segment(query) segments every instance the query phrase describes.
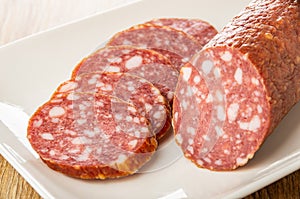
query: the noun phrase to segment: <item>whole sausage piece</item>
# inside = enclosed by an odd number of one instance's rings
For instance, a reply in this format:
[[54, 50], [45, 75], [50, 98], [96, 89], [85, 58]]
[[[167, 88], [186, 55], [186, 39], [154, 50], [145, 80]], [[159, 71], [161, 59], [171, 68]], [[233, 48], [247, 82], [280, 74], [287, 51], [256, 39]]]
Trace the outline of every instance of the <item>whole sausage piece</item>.
[[213, 170], [232, 170], [247, 163], [254, 155], [266, 138], [295, 104], [300, 100], [300, 6], [298, 0], [254, 0], [237, 16], [196, 55], [189, 64], [182, 68], [175, 93], [173, 111], [174, 116], [173, 123], [177, 142], [181, 147], [186, 157], [198, 166]]

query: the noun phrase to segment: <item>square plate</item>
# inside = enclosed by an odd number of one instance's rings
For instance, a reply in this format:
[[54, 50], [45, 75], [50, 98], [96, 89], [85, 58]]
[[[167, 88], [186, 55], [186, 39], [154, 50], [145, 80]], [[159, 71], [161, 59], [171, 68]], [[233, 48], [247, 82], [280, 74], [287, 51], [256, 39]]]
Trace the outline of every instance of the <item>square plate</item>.
[[[245, 166], [231, 172], [214, 172], [198, 168], [179, 154], [180, 157], [170, 164], [160, 169], [144, 172], [128, 177], [116, 180], [94, 180], [90, 181], [71, 178], [50, 169], [42, 162], [31, 148], [26, 138], [26, 131], [28, 119], [39, 106], [48, 100], [50, 96], [59, 84], [69, 78], [74, 67], [80, 60], [106, 41], [115, 33], [136, 24], [158, 17], [174, 17], [199, 18], [209, 22], [219, 30], [250, 1], [234, 0], [223, 1], [215, 0], [142, 0], [126, 6], [95, 15], [85, 19], [26, 38], [0, 48], [0, 121], [0, 152], [37, 191], [44, 198], [165, 198], [239, 198], [249, 194], [300, 168], [300, 124], [298, 120], [300, 113], [300, 104], [297, 104], [263, 145], [252, 160]], [[154, 165], [165, 157], [163, 156], [156, 156], [152, 162]]]

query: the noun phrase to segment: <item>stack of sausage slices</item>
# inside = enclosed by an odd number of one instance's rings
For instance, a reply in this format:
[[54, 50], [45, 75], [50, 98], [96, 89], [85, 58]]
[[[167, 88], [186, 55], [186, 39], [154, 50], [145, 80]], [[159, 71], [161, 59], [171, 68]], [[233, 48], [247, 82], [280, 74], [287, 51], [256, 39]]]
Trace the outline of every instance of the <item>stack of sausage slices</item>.
[[79, 63], [73, 71], [70, 79], [60, 84], [48, 102], [39, 107], [30, 119], [28, 127], [28, 138], [32, 146], [49, 167], [70, 176], [83, 179], [100, 179], [117, 178], [134, 174], [146, 163], [151, 159], [157, 149], [159, 142], [166, 134], [171, 132], [171, 118], [173, 97], [179, 74], [180, 69], [217, 33], [216, 29], [206, 22], [198, 19], [168, 18], [162, 18], [153, 20], [132, 27], [116, 34], [107, 42], [106, 46], [94, 52]]

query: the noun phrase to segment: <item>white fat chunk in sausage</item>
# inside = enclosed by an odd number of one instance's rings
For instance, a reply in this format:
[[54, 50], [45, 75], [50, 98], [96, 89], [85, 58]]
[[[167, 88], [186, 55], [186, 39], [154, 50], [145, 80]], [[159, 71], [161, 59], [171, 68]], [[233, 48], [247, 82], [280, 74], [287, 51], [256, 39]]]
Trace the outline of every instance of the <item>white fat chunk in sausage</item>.
[[53, 123], [58, 123], [59, 122], [59, 118], [52, 118], [51, 121]]
[[232, 58], [232, 54], [229, 52], [228, 51], [224, 52], [221, 56], [221, 59], [228, 62], [229, 60], [230, 62]]
[[180, 91], [180, 95], [181, 93], [183, 95], [185, 92], [184, 88], [183, 87]]
[[195, 128], [191, 127], [188, 127], [187, 130], [187, 132], [191, 134], [191, 135], [195, 135], [196, 133], [196, 132]]
[[214, 66], [212, 61], [208, 60], [204, 60], [206, 61], [203, 61], [202, 65], [202, 69], [205, 74], [209, 74], [211, 71], [213, 67]]
[[102, 154], [103, 149], [100, 147], [99, 146], [96, 150], [96, 153], [100, 155], [101, 154]]
[[184, 110], [187, 110], [189, 104], [186, 100], [182, 100], [182, 103], [181, 104]]
[[133, 120], [132, 116], [126, 116], [126, 120], [127, 122], [131, 122]]
[[237, 145], [241, 143], [243, 141], [239, 140], [238, 140], [234, 143]]
[[220, 69], [216, 67], [214, 70], [214, 75], [216, 78], [220, 78], [221, 77], [220, 70]]
[[255, 115], [251, 120], [250, 122], [239, 122], [239, 127], [244, 130], [247, 130], [255, 132], [261, 127], [261, 121], [259, 117], [260, 116]]
[[92, 152], [92, 149], [91, 149], [87, 147], [83, 152], [77, 159], [79, 161], [84, 161], [88, 160], [89, 157], [91, 152]]
[[50, 150], [49, 153], [52, 157], [53, 156], [57, 153], [53, 150]]
[[61, 87], [59, 91], [60, 92], [66, 92], [72, 90], [73, 90], [79, 85], [75, 82], [71, 81], [67, 83], [62, 86]]
[[187, 67], [183, 67], [185, 68], [182, 68], [183, 78], [184, 81], [188, 81], [191, 75], [192, 71], [192, 69]]
[[189, 86], [187, 86], [187, 90], [186, 94], [189, 98], [190, 97], [194, 95], [193, 88]]
[[158, 111], [156, 111], [153, 116], [155, 119], [159, 119], [163, 117], [163, 113]]
[[135, 131], [134, 134], [135, 137], [140, 138], [141, 137], [141, 133], [139, 131]]
[[52, 134], [50, 133], [42, 133], [41, 136], [43, 139], [48, 140], [54, 140], [54, 138]]
[[104, 107], [104, 106], [103, 102], [97, 101], [96, 100], [95, 105], [99, 107]]
[[178, 120], [178, 112], [175, 112], [174, 115], [174, 122], [176, 123]]
[[216, 92], [216, 96], [219, 101], [223, 101], [223, 93], [222, 95], [221, 91], [217, 90]]
[[108, 58], [107, 61], [109, 61], [111, 63], [121, 63], [122, 62], [122, 58], [118, 57], [114, 57], [112, 58]]
[[224, 150], [224, 154], [229, 155], [230, 153], [230, 151], [226, 149]]
[[95, 133], [98, 134], [102, 131], [97, 127], [95, 127], [94, 130]]
[[133, 85], [135, 84], [131, 81], [126, 82], [125, 84], [129, 85]]
[[205, 161], [210, 164], [211, 163], [211, 159], [210, 159], [207, 157], [205, 157], [204, 160]]
[[216, 125], [215, 130], [218, 136], [221, 136], [225, 133], [224, 132], [218, 125], [217, 127]]
[[64, 131], [66, 134], [73, 135], [73, 136], [77, 134], [77, 133], [71, 130], [68, 130], [68, 129]]
[[126, 61], [125, 66], [126, 68], [130, 70], [131, 69], [135, 68], [141, 65], [143, 60], [144, 59], [140, 56], [135, 56]]
[[[127, 49], [123, 49], [122, 52], [123, 54], [127, 54], [131, 52], [131, 50]], [[129, 42], [132, 42], [130, 41], [126, 40]]]
[[79, 104], [79, 110], [83, 111], [86, 110], [87, 107], [85, 105], [81, 104]]
[[251, 78], [251, 82], [255, 85], [259, 85], [259, 83], [258, 79], [254, 78]]
[[127, 144], [131, 146], [131, 148], [132, 148], [136, 147], [137, 143], [137, 140], [132, 140]]
[[184, 57], [186, 58], [182, 58], [181, 61], [184, 63], [189, 61], [191, 59], [188, 57]]
[[225, 121], [226, 117], [225, 113], [224, 108], [223, 106], [217, 106], [217, 116], [220, 121]]
[[193, 80], [195, 84], [198, 84], [199, 83], [201, 79], [200, 80], [200, 76], [196, 75], [198, 76], [195, 76]]
[[88, 80], [88, 84], [92, 85], [97, 83], [97, 79], [96, 78], [92, 78]]
[[56, 107], [51, 108], [49, 112], [49, 117], [52, 117], [50, 118], [55, 117], [59, 117], [65, 114], [65, 109], [59, 106], [54, 106]]
[[[62, 99], [51, 99], [50, 102], [53, 103], [59, 103], [63, 101]], [[62, 97], [62, 94], [57, 94], [56, 97], [58, 98]]]
[[33, 127], [40, 127], [42, 125], [43, 121], [44, 120], [40, 119], [33, 122]]
[[77, 137], [72, 140], [72, 144], [77, 145], [86, 144], [90, 144], [93, 142], [91, 140], [86, 138], [87, 137]]
[[227, 116], [229, 120], [229, 122], [234, 122], [236, 119], [238, 114], [239, 108], [239, 104], [235, 103], [231, 103], [233, 104], [230, 104], [227, 110]]
[[104, 71], [107, 72], [120, 72], [120, 68], [116, 66], [107, 66]]
[[92, 103], [90, 102], [93, 102], [94, 98], [92, 97], [87, 99], [91, 101], [84, 101], [82, 103], [86, 106], [88, 107], [92, 105]]
[[82, 132], [85, 132], [83, 133], [89, 137], [94, 137], [95, 136], [95, 132], [89, 130], [85, 130]]
[[136, 109], [133, 107], [129, 106], [127, 109], [128, 111], [132, 113], [136, 113]]
[[213, 101], [213, 96], [210, 94], [208, 94], [206, 99], [206, 103], [209, 103]]
[[157, 100], [157, 102], [164, 103], [165, 101], [164, 97], [163, 96], [159, 96]]
[[122, 163], [126, 161], [127, 160], [127, 156], [123, 154], [121, 154], [118, 156], [118, 160], [117, 158], [116, 163]]
[[224, 139], [228, 139], [229, 138], [228, 134], [223, 134], [222, 138]]
[[95, 74], [91, 77], [97, 79], [102, 76], [99, 74]]
[[257, 109], [258, 113], [262, 113], [262, 108], [259, 104], [257, 107]]
[[69, 150], [69, 153], [75, 154], [80, 152], [80, 150], [76, 148], [77, 149], [73, 149]]
[[123, 42], [123, 45], [132, 45], [132, 42], [129, 40], [125, 39]]
[[128, 86], [128, 89], [127, 87], [128, 91], [132, 91], [130, 92], [134, 91], [135, 91], [135, 90], [134, 86]]
[[175, 138], [179, 144], [182, 144], [183, 140], [182, 136], [179, 134], [178, 133], [175, 137]]
[[207, 153], [208, 152], [208, 148], [204, 148], [200, 151], [203, 153]]
[[146, 133], [149, 131], [149, 128], [145, 127], [142, 127], [141, 130], [141, 132]]
[[116, 114], [115, 113], [114, 118], [118, 121], [122, 120], [122, 115], [120, 114]]
[[96, 87], [103, 87], [105, 84], [103, 82], [99, 81], [98, 81], [96, 85]]
[[248, 159], [246, 158], [237, 158], [236, 161], [237, 165], [243, 165], [247, 163], [248, 161]]
[[79, 125], [85, 124], [87, 121], [86, 119], [78, 119], [77, 122]]
[[102, 88], [103, 91], [112, 91], [112, 86], [108, 84], [103, 87]]
[[222, 160], [216, 160], [215, 163], [217, 165], [222, 165]]
[[167, 47], [168, 46], [170, 45], [170, 41], [169, 40], [165, 40], [164, 43]]
[[203, 161], [199, 160], [197, 160], [197, 164], [199, 165], [203, 165]]
[[69, 159], [69, 156], [65, 155], [64, 155], [60, 156], [61, 161], [62, 160], [66, 160]]
[[138, 117], [134, 117], [133, 121], [136, 123], [140, 123], [140, 119]]
[[67, 99], [68, 100], [70, 100], [71, 101], [80, 99], [80, 97], [74, 93], [72, 92], [68, 94]]
[[207, 141], [210, 141], [211, 140], [209, 136], [207, 135], [203, 135], [202, 138]]
[[192, 146], [188, 146], [187, 148], [187, 152], [188, 151], [192, 154], [194, 154], [194, 150]]
[[257, 96], [261, 96], [261, 93], [258, 91], [254, 91], [254, 95]]
[[168, 100], [172, 100], [174, 95], [174, 93], [170, 91], [167, 93], [167, 98]]
[[234, 78], [238, 84], [242, 84], [243, 80], [243, 71], [239, 68], [237, 68], [234, 75]]
[[145, 103], [144, 106], [147, 112], [148, 112], [154, 107], [148, 103]]
[[[156, 88], [152, 87], [151, 90], [153, 93], [153, 94], [158, 95], [160, 94], [160, 91]], [[142, 79], [139, 81], [142, 83], [146, 83], [146, 80]]]
[[[181, 48], [186, 52], [187, 52], [189, 48], [185, 45], [182, 45]], [[180, 36], [180, 40], [182, 37], [183, 36]]]
[[193, 93], [199, 96], [201, 95], [201, 91], [199, 91], [199, 89], [195, 86], [194, 86], [191, 88], [192, 92]]

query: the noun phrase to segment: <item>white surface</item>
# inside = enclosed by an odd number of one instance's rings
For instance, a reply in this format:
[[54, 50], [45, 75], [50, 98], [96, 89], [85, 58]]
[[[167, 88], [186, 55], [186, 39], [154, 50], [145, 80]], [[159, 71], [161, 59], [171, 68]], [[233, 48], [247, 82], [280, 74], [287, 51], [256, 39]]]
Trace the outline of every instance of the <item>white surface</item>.
[[[194, 17], [203, 19], [210, 22], [219, 29], [226, 24], [228, 20], [238, 13], [249, 1], [230, 0], [226, 1], [213, 0], [209, 1], [201, 0], [145, 0], [121, 8], [102, 13], [56, 29], [33, 36], [0, 48], [0, 103], [0, 119], [4, 122], [0, 124], [0, 152], [22, 175], [38, 192], [44, 198], [169, 198], [236, 198], [245, 196], [282, 177], [300, 168], [300, 124], [298, 119], [300, 112], [300, 104], [294, 107], [278, 128], [267, 140], [249, 164], [235, 171], [229, 172], [213, 172], [197, 168], [185, 158], [180, 159], [166, 168], [154, 172], [144, 173], [117, 180], [97, 181], [88, 181], [75, 179], [67, 177], [50, 169], [38, 159], [29, 147], [26, 138], [26, 118], [48, 99], [59, 83], [69, 78], [74, 67], [80, 60], [118, 31], [138, 23], [154, 18], [167, 16], [172, 17]], [[13, 108], [5, 103], [18, 105], [18, 107]]]

